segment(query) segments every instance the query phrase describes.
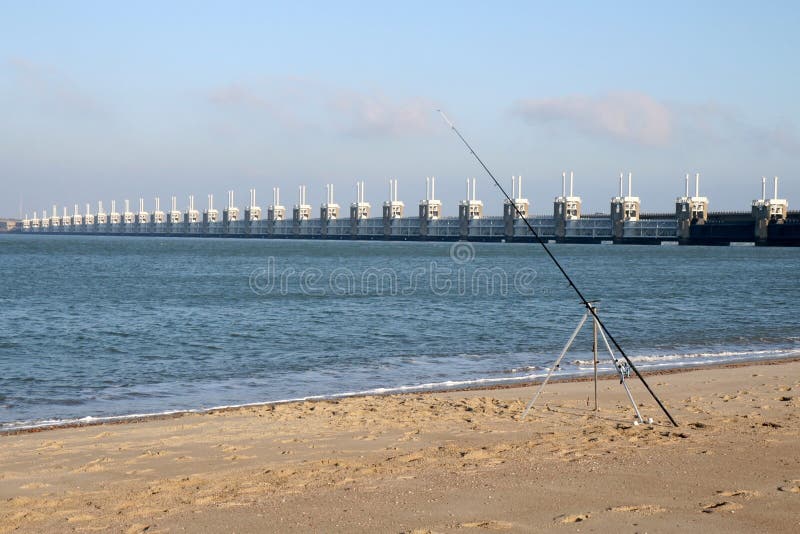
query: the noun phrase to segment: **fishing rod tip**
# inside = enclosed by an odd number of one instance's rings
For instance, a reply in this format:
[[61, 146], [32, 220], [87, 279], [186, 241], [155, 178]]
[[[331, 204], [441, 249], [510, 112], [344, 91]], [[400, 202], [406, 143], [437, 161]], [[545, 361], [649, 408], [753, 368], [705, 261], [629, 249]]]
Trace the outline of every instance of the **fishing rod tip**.
[[440, 109], [436, 109], [437, 112], [441, 115], [443, 119], [450, 127], [454, 129], [455, 128], [453, 124], [444, 112]]

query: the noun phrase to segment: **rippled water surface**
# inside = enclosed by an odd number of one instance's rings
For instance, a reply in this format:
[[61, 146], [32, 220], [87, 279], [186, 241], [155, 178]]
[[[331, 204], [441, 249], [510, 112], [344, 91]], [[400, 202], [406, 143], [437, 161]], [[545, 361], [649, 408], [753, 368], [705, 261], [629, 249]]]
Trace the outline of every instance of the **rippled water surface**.
[[[539, 375], [553, 361], [583, 313], [576, 297], [536, 245], [214, 239], [5, 235], [0, 240], [0, 424], [4, 429], [50, 421], [158, 412], [416, 386], [434, 386], [516, 380]], [[800, 333], [794, 305], [800, 300], [800, 250], [746, 247], [727, 248], [576, 245], [553, 245], [553, 250], [590, 299], [601, 299], [599, 310], [613, 334], [642, 368], [789, 356], [800, 353]], [[565, 360], [564, 372], [585, 372], [592, 353], [588, 327]]]

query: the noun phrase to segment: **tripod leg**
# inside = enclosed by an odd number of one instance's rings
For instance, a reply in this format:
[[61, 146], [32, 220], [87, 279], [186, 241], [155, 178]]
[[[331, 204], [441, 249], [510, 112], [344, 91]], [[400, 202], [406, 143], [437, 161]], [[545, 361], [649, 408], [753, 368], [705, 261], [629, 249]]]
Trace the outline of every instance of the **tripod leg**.
[[600, 333], [612, 359], [614, 365], [620, 377], [621, 382], [626, 392], [632, 406], [640, 423], [644, 424], [644, 420], [641, 415], [625, 379], [625, 375], [619, 364], [619, 360], [615, 357], [604, 332], [600, 328]]
[[597, 319], [593, 317], [592, 321], [593, 323], [593, 371], [594, 393], [594, 406], [595, 418], [599, 410], [598, 397], [598, 324]]
[[582, 318], [566, 344], [559, 356], [550, 370], [534, 396], [527, 406], [522, 415], [521, 420], [524, 420], [530, 410], [538, 399], [544, 388], [552, 375], [558, 366], [572, 344], [588, 318], [588, 311]]
[[622, 380], [622, 384], [633, 407], [637, 417], [640, 423], [643, 424], [645, 422], [640, 413], [625, 379], [623, 376]]

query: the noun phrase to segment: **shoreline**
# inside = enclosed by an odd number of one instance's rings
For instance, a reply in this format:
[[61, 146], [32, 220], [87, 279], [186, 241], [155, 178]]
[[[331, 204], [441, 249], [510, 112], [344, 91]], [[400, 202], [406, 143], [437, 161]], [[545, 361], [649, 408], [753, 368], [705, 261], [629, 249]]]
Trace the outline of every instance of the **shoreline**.
[[598, 381], [598, 411], [591, 401], [593, 386], [588, 380], [549, 383], [535, 409], [523, 420], [521, 415], [537, 386], [356, 397], [233, 409], [125, 424], [94, 425], [4, 436], [0, 444], [0, 534], [15, 532], [219, 532], [369, 532], [478, 534], [489, 531], [702, 532], [706, 533], [795, 532], [800, 526], [800, 411], [800, 363], [800, 359], [648, 374], [649, 382], [681, 426], [673, 428], [637, 380], [629, 383], [644, 418], [654, 417], [653, 424], [634, 425], [634, 411], [623, 389], [615, 379]]
[[[281, 401], [259, 401], [235, 405], [196, 409], [177, 410], [160, 413], [122, 415], [99, 417], [94, 420], [73, 420], [57, 423], [18, 428], [0, 429], [0, 439], [9, 436], [45, 432], [66, 429], [144, 423], [150, 421], [171, 420], [193, 415], [207, 415], [274, 406], [321, 402], [357, 398], [384, 397], [414, 395], [433, 395], [445, 393], [455, 393], [526, 388], [542, 384], [543, 378], [518, 382], [491, 384], [476, 384], [472, 386], [447, 388], [417, 389], [411, 385], [405, 391], [370, 392], [347, 394], [335, 394], [327, 396], [317, 396]], [[784, 358], [740, 361], [724, 363], [720, 362], [691, 364], [679, 367], [659, 369], [641, 372], [645, 378], [693, 372], [698, 370], [735, 368], [755, 366], [775, 365], [800, 361], [800, 356], [791, 356]], [[593, 376], [569, 376], [565, 377], [551, 377], [548, 384], [593, 382]], [[598, 381], [608, 381], [616, 379], [617, 375], [612, 370], [598, 374]], [[638, 382], [638, 377], [632, 374], [630, 379]]]

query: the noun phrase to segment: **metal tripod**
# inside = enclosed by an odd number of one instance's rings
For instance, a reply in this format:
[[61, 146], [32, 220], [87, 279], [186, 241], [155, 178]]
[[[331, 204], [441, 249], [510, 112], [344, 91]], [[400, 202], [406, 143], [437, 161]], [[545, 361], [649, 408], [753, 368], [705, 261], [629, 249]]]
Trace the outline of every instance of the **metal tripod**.
[[[559, 368], [561, 361], [568, 351], [587, 320], [592, 316], [594, 333], [593, 357], [595, 392], [595, 412], [598, 408], [597, 403], [597, 333], [599, 332], [606, 347], [627, 395], [637, 417], [633, 424], [642, 424], [646, 423], [641, 415], [626, 381], [630, 376], [630, 368], [626, 362], [617, 358], [614, 353], [603, 330], [598, 324], [596, 313], [595, 301], [589, 301], [587, 305], [587, 309], [558, 357], [530, 402], [523, 413], [521, 420], [524, 420], [528, 413], [534, 406], [554, 372]], [[647, 420], [652, 424], [652, 418]], [[594, 315], [591, 310], [595, 310]]]

